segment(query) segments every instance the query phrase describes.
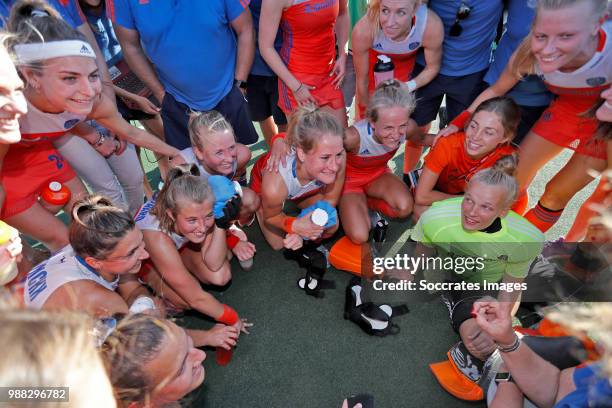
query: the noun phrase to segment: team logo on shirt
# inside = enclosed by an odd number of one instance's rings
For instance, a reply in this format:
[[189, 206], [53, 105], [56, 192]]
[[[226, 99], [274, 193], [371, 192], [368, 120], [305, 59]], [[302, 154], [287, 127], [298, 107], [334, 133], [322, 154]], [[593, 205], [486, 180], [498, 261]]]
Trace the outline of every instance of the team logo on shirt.
[[552, 113], [549, 111], [547, 111], [542, 114], [542, 120], [545, 121], [550, 121], [552, 118]]
[[363, 155], [364, 154], [370, 154], [369, 148], [368, 150], [367, 148], [365, 149], [359, 153]]
[[78, 119], [69, 119], [71, 120], [67, 120], [64, 124], [64, 128], [66, 129], [69, 129], [73, 127], [81, 121]]
[[62, 169], [64, 164], [63, 165], [64, 160], [63, 157], [53, 154], [48, 156], [48, 160], [54, 162], [55, 162], [56, 167], [58, 170]]
[[604, 77], [596, 77], [592, 78], [588, 78], [586, 81], [586, 83], [590, 86], [594, 87], [602, 85], [606, 83], [606, 78]]
[[336, 0], [326, 0], [324, 1], [319, 3], [313, 4], [307, 4], [304, 9], [305, 13], [315, 13], [324, 9], [332, 7], [335, 5]]
[[420, 42], [414, 42], [410, 43], [408, 47], [409, 47], [410, 50], [414, 50], [420, 46]]

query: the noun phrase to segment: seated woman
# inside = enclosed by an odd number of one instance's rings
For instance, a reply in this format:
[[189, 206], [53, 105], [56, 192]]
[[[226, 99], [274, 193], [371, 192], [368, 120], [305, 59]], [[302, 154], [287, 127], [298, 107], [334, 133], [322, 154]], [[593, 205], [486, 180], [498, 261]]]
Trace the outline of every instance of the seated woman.
[[[70, 227], [70, 240], [71, 244], [45, 262], [37, 266], [28, 274], [24, 292], [25, 305], [31, 308], [47, 310], [80, 310], [97, 317], [107, 317], [119, 313], [125, 314], [131, 311], [147, 309], [152, 313], [162, 317], [166, 314], [163, 302], [153, 296], [136, 278], [143, 262], [149, 256], [144, 246], [143, 235], [129, 214], [111, 204], [108, 199], [100, 196], [94, 196], [77, 202], [73, 210], [73, 221]], [[233, 346], [238, 334], [237, 329], [231, 326], [219, 326], [210, 331], [190, 330], [190, 335], [198, 345], [221, 345], [210, 343], [221, 334], [224, 336], [223, 341], [231, 341]]]
[[[462, 341], [453, 347], [451, 354], [462, 357], [465, 363], [460, 370], [473, 379], [480, 376], [484, 361], [496, 350], [491, 338], [480, 330], [472, 313], [473, 303], [485, 294], [496, 296], [502, 301], [515, 304], [520, 297], [522, 284], [534, 259], [540, 254], [543, 246], [544, 236], [538, 229], [510, 209], [518, 193], [518, 184], [514, 176], [516, 160], [504, 166], [498, 164], [474, 174], [467, 185], [464, 197], [456, 197], [436, 202], [423, 214], [412, 231], [411, 238], [418, 243], [417, 254], [422, 253], [425, 257], [443, 259], [451, 257], [459, 262], [472, 258], [472, 265], [454, 263], [456, 267], [447, 269], [449, 275], [439, 277], [439, 282], [448, 282], [451, 289], [444, 292], [444, 301], [448, 308], [452, 327], [459, 334]], [[429, 269], [423, 268], [424, 276], [429, 279], [439, 270], [428, 263]], [[472, 285], [472, 289], [460, 290], [463, 284]], [[486, 283], [496, 283], [492, 289]]]
[[171, 321], [144, 314], [128, 315], [118, 322], [115, 328], [102, 343], [101, 349], [102, 359], [106, 367], [119, 407], [179, 407], [178, 401], [186, 395], [201, 385], [205, 377], [203, 361], [206, 357], [205, 352], [194, 347], [194, 343], [184, 330]]
[[299, 208], [304, 209], [319, 201], [325, 201], [330, 207], [335, 207], [339, 200], [345, 176], [344, 130], [332, 115], [324, 111], [308, 107], [301, 107], [291, 118], [287, 133], [287, 142], [291, 148], [276, 172], [266, 170], [270, 154], [261, 157], [254, 166], [251, 178], [251, 189], [261, 196], [261, 207], [257, 211], [257, 216], [263, 235], [274, 250], [285, 248], [295, 250], [301, 248], [304, 239], [315, 240], [327, 238], [334, 234], [338, 227], [337, 222], [329, 226], [319, 226], [312, 222], [310, 212], [304, 216], [297, 218], [286, 215], [283, 210], [286, 199], [296, 203]]
[[[196, 112], [191, 115], [188, 128], [192, 147], [182, 150], [180, 154], [187, 163], [196, 165], [202, 178], [207, 179], [212, 175], [221, 175], [233, 180], [241, 181], [246, 179], [246, 168], [251, 157], [251, 152], [247, 146], [236, 142], [235, 135], [229, 122], [218, 112], [213, 110], [206, 112]], [[239, 221], [241, 225], [247, 225], [254, 219], [256, 211], [260, 204], [260, 198], [249, 187], [242, 187], [241, 203]], [[240, 238], [241, 242], [231, 249], [242, 263], [252, 256], [252, 251], [243, 250], [248, 237], [238, 227], [233, 226], [231, 232]]]
[[[216, 226], [213, 214], [213, 205], [215, 198], [208, 183], [200, 177], [196, 167], [192, 165], [173, 168], [168, 174], [166, 182], [162, 190], [142, 207], [135, 218], [136, 224], [143, 232], [144, 242], [151, 257], [151, 261], [144, 264], [139, 276], [172, 306], [182, 309], [194, 309], [220, 322], [232, 325], [244, 331], [245, 327], [234, 310], [220, 302], [202, 289], [200, 283], [222, 286], [227, 284], [232, 278], [229, 260], [231, 256], [226, 239], [226, 230]], [[247, 243], [251, 252], [251, 258], [254, 252], [254, 245]]]
[[353, 243], [360, 244], [367, 242], [371, 225], [368, 208], [376, 210], [391, 218], [405, 218], [411, 213], [413, 205], [411, 193], [402, 180], [393, 174], [387, 165], [404, 141], [408, 132], [416, 127], [416, 123], [409, 118], [416, 104], [414, 96], [409, 90], [407, 85], [396, 80], [381, 83], [370, 100], [366, 114], [367, 118], [357, 122], [347, 129], [344, 145], [347, 152], [346, 178], [339, 206], [340, 217], [345, 233]]
[[511, 146], [511, 142], [515, 135], [520, 119], [520, 109], [512, 99], [505, 97], [497, 97], [484, 102], [476, 109], [463, 132], [459, 132], [438, 140], [425, 159], [424, 166], [414, 193], [415, 206], [413, 216], [415, 221], [435, 202], [463, 194], [470, 179], [476, 172], [490, 167], [501, 158], [514, 152], [515, 148]]
[[[102, 87], [93, 50], [80, 34], [60, 19], [34, 7], [33, 2], [23, 0], [14, 4], [8, 26], [16, 32], [19, 43], [13, 47], [18, 60], [18, 68], [27, 85], [24, 91], [28, 104], [28, 113], [20, 118], [22, 141], [10, 147], [4, 159], [0, 180], [6, 192], [6, 199], [0, 217], [15, 228], [45, 244], [49, 249], [56, 251], [68, 244], [68, 231], [64, 224], [53, 216], [38, 203], [37, 199], [42, 188], [52, 181], [64, 183], [72, 192], [72, 197], [63, 208], [68, 209], [87, 192], [73, 170], [52, 144], [59, 138], [69, 133], [84, 137], [91, 145], [85, 143], [79, 154], [95, 160], [99, 155], [120, 154], [124, 151], [127, 142], [150, 149], [164, 155], [177, 156], [179, 152], [153, 136], [130, 125], [118, 113], [114, 102], [101, 92]], [[90, 119], [94, 120], [116, 135], [118, 139], [105, 137], [83, 122]]]

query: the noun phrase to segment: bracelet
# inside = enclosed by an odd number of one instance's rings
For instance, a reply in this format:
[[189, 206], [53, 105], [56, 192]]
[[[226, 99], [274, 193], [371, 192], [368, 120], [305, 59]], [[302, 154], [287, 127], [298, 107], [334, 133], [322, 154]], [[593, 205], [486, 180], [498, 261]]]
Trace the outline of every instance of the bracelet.
[[104, 134], [97, 130], [95, 131], [97, 132], [99, 137], [98, 138], [96, 142], [91, 143], [89, 144], [95, 147], [100, 147], [104, 142], [106, 138]]
[[514, 342], [510, 345], [505, 345], [497, 344], [497, 347], [499, 351], [505, 353], [509, 353], [514, 351], [518, 349], [521, 343], [521, 340], [519, 336], [515, 334], [515, 338]]
[[409, 92], [412, 92], [416, 90], [417, 86], [415, 80], [411, 80], [406, 83], [408, 87]]
[[240, 239], [235, 235], [228, 231], [227, 230], [226, 237], [226, 242], [228, 249], [233, 250], [236, 246], [240, 241]]
[[300, 84], [296, 90], [292, 92], [295, 94], [299, 92], [303, 87], [303, 83], [300, 82]]
[[216, 319], [218, 322], [223, 323], [227, 325], [233, 325], [237, 322], [239, 318], [237, 312], [232, 308], [225, 304], [223, 304], [223, 312], [221, 316]]
[[283, 222], [283, 228], [285, 232], [289, 233], [293, 233], [293, 229], [292, 226], [296, 219], [296, 217], [290, 217], [286, 216]]

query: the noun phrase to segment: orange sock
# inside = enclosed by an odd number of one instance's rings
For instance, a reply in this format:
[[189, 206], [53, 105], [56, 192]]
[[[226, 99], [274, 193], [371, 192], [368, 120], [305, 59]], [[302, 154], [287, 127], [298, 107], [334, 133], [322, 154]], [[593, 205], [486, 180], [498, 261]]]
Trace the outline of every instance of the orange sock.
[[562, 215], [563, 209], [557, 210], [552, 210], [542, 206], [539, 201], [538, 204], [526, 213], [524, 217], [541, 231], [545, 232], [553, 226], [560, 217]]
[[602, 204], [608, 193], [605, 189], [606, 181], [603, 176], [601, 180], [597, 186], [592, 195], [584, 202], [579, 211], [571, 228], [564, 239], [569, 242], [578, 242], [584, 239], [588, 227], [589, 221], [592, 217], [596, 215], [596, 212], [590, 208], [594, 204]]
[[527, 191], [522, 191], [521, 193], [520, 191], [516, 200], [511, 208], [513, 211], [520, 215], [523, 215], [527, 209], [528, 205], [528, 196]]
[[395, 218], [400, 217], [396, 210], [391, 207], [387, 202], [381, 199], [373, 198], [367, 198], [367, 205], [370, 209], [381, 212], [383, 214], [388, 217]]

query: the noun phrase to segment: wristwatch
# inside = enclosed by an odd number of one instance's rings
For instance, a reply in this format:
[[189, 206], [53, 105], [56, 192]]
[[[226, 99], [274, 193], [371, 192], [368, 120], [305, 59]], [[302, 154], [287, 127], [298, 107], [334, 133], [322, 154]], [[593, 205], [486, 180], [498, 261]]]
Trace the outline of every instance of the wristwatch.
[[509, 382], [512, 381], [512, 377], [510, 373], [508, 372], [498, 372], [495, 376], [495, 381], [497, 384], [505, 382]]
[[234, 81], [234, 86], [235, 86], [241, 89], [247, 89], [247, 82], [242, 80], [236, 79]]

